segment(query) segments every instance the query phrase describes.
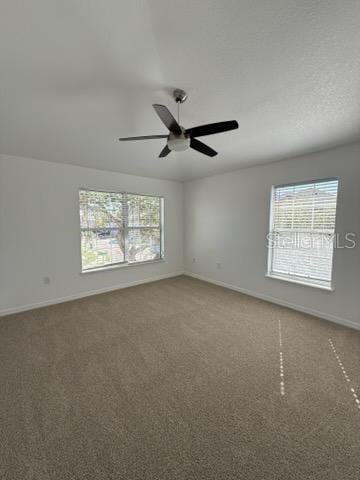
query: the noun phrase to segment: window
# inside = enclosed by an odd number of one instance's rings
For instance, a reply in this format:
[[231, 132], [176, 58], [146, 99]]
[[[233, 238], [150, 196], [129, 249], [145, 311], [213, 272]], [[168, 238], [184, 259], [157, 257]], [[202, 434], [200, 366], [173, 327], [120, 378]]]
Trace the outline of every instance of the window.
[[160, 197], [123, 193], [80, 190], [79, 194], [80, 208], [81, 248], [82, 270], [86, 271], [113, 265], [128, 264], [133, 264], [161, 259], [163, 255], [162, 248], [162, 223], [163, 199]]
[[268, 276], [324, 288], [331, 289], [336, 210], [338, 185], [338, 179], [329, 179], [311, 182], [273, 187], [272, 191], [268, 267]]

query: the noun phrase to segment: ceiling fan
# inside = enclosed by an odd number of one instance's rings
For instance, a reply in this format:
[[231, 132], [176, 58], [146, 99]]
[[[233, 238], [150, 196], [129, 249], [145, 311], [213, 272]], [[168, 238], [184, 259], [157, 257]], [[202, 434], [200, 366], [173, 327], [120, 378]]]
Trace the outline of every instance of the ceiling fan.
[[214, 123], [198, 126], [192, 128], [186, 129], [179, 124], [179, 110], [180, 104], [184, 102], [187, 98], [187, 94], [183, 90], [177, 89], [172, 93], [178, 107], [178, 117], [177, 121], [165, 105], [155, 104], [153, 106], [160, 119], [169, 130], [169, 135], [156, 135], [118, 138], [121, 141], [145, 140], [150, 139], [167, 138], [167, 143], [160, 153], [158, 157], [165, 157], [172, 151], [182, 151], [191, 148], [210, 157], [217, 155], [217, 152], [196, 138], [198, 137], [220, 133], [238, 128], [238, 122], [234, 120]]

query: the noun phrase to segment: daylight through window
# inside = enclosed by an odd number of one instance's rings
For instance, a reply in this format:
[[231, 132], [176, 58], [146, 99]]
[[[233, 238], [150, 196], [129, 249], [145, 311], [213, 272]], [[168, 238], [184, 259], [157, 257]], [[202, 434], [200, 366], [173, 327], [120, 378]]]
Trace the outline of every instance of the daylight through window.
[[330, 179], [311, 182], [273, 187], [271, 205], [271, 216], [269, 242], [268, 275], [274, 277], [325, 288], [331, 288], [336, 212], [338, 185], [338, 179]]
[[82, 271], [89, 270], [119, 264], [131, 264], [156, 260], [162, 258], [162, 221], [163, 199], [158, 197], [125, 193], [90, 191], [81, 189], [79, 193], [80, 209], [81, 245]]

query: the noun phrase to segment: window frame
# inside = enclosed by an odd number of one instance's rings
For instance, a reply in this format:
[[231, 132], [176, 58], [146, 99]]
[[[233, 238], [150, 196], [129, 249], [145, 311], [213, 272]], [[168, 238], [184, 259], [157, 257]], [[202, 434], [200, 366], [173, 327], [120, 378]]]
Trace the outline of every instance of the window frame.
[[[79, 244], [80, 248], [80, 273], [83, 274], [98, 272], [115, 269], [155, 263], [165, 261], [165, 254], [164, 243], [165, 238], [164, 231], [164, 215], [165, 203], [163, 195], [149, 194], [144, 194], [136, 192], [124, 191], [119, 191], [112, 189], [103, 189], [84, 187], [78, 187], [78, 198], [79, 234], [80, 240]], [[107, 193], [119, 195], [131, 195], [155, 198], [160, 199], [160, 257], [155, 259], [147, 260], [136, 262], [128, 262], [126, 259], [126, 255], [128, 244], [128, 221], [124, 219], [123, 224], [125, 248], [124, 257], [124, 261], [120, 262], [115, 262], [110, 264], [84, 269], [82, 259], [82, 248], [81, 235], [83, 230], [81, 227], [80, 202], [80, 192], [82, 191], [101, 193]]]
[[[315, 288], [331, 292], [335, 291], [334, 280], [334, 264], [336, 248], [333, 245], [333, 249], [331, 263], [331, 277], [329, 281], [329, 285], [325, 285], [320, 283], [316, 283], [316, 279], [309, 277], [304, 277], [296, 275], [283, 275], [272, 272], [273, 258], [273, 247], [269, 245], [269, 237], [267, 237], [267, 264], [266, 277], [272, 279], [278, 280], [303, 286]], [[287, 183], [274, 185], [271, 186], [270, 197], [269, 223], [268, 234], [270, 237], [273, 233], [274, 213], [274, 195], [275, 189], [294, 186], [308, 185], [335, 181], [337, 182], [337, 191], [335, 211], [334, 234], [336, 234], [336, 227], [338, 219], [338, 205], [340, 185], [340, 181], [339, 177], [327, 177], [329, 178], [324, 178], [312, 180]]]

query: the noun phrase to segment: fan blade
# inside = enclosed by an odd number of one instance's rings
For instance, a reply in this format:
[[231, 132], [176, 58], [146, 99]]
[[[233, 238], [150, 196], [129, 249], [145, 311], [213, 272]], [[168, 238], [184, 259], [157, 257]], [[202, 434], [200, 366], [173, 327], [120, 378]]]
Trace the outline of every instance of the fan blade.
[[171, 151], [168, 146], [167, 144], [160, 153], [159, 155], [159, 159], [160, 158], [167, 156]]
[[194, 138], [191, 138], [190, 143], [190, 147], [208, 156], [213, 157], [217, 155], [217, 152], [205, 144], [201, 142]]
[[226, 121], [203, 125], [191, 128], [186, 130], [186, 133], [193, 137], [205, 136], [208, 135], [215, 134], [239, 128], [238, 122], [234, 120], [230, 121]]
[[161, 120], [169, 130], [171, 132], [177, 134], [182, 134], [181, 129], [179, 125], [171, 113], [166, 106], [158, 104], [153, 104], [153, 106], [156, 112]]
[[157, 139], [162, 138], [166, 138], [169, 136], [167, 135], [151, 135], [149, 136], [143, 136], [131, 137], [127, 137], [119, 138], [119, 141], [127, 141], [140, 140]]

